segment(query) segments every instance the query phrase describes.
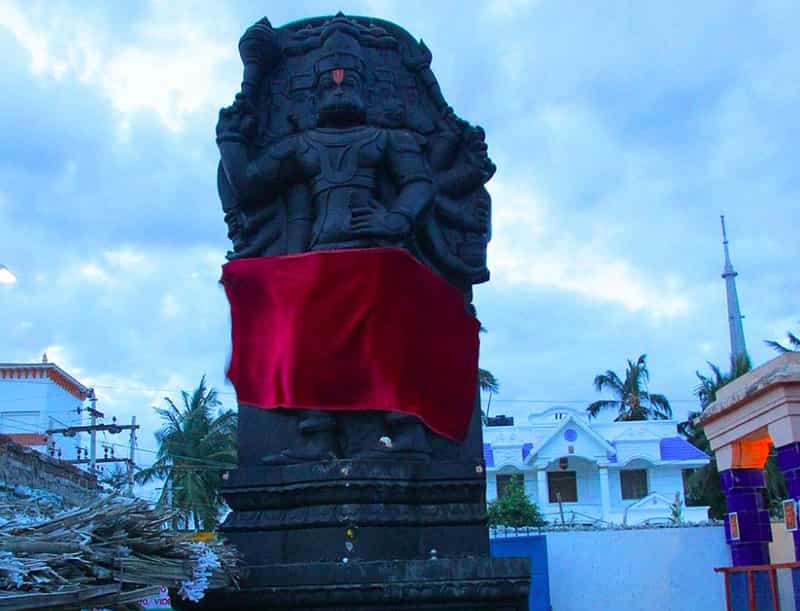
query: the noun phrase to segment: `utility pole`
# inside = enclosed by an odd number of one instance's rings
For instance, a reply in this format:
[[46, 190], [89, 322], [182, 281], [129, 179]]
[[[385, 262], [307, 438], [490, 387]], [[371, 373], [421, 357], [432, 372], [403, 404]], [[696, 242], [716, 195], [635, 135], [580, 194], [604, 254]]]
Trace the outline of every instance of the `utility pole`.
[[96, 396], [93, 387], [90, 391], [89, 397], [91, 405], [90, 405], [89, 410], [91, 419], [90, 440], [90, 472], [94, 474], [96, 471], [96, 432], [95, 427], [97, 423]]
[[[64, 461], [73, 464], [88, 464], [93, 473], [97, 464], [114, 463], [124, 462], [128, 464], [129, 486], [134, 468], [135, 432], [140, 426], [135, 423], [135, 416], [130, 425], [121, 425], [116, 423], [116, 417], [112, 418], [112, 424], [96, 424], [96, 420], [105, 416], [92, 406], [91, 411], [93, 424], [89, 425], [72, 426], [61, 428], [52, 428], [45, 431], [49, 438], [54, 435], [62, 435], [73, 438], [77, 433], [89, 432], [92, 439], [90, 446], [89, 456], [82, 459], [79, 452], [77, 459]], [[96, 458], [96, 432], [107, 432], [113, 435], [121, 433], [126, 430], [131, 431], [131, 438], [129, 442], [129, 456], [124, 458], [117, 458], [112, 455], [101, 458]]]
[[127, 467], [128, 483], [128, 495], [133, 497], [134, 474], [136, 438], [136, 417], [132, 415], [129, 442], [129, 451]]

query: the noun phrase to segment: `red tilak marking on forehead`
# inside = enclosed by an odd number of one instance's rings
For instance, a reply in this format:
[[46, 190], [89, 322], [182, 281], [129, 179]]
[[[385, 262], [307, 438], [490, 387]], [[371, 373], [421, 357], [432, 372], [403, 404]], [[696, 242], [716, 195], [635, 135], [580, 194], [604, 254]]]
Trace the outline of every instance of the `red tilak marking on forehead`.
[[343, 68], [337, 68], [332, 70], [332, 78], [336, 85], [341, 85], [344, 79], [344, 74], [345, 72]]

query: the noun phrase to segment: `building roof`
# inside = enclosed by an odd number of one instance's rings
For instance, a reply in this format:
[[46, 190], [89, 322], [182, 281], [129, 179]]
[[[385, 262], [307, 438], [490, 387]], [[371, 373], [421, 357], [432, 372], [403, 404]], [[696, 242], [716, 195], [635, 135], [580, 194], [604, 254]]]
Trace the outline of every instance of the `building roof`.
[[92, 391], [54, 363], [42, 362], [44, 363], [0, 363], [0, 380], [12, 379], [48, 379], [79, 400], [84, 400], [90, 397]]
[[709, 459], [708, 455], [703, 452], [683, 438], [681, 437], [672, 437], [670, 438], [664, 438], [660, 440], [660, 456], [662, 461], [686, 460]]
[[708, 462], [709, 457], [677, 433], [677, 422], [656, 420], [625, 422], [600, 422], [586, 418], [585, 413], [566, 407], [554, 407], [543, 412], [529, 414], [526, 424], [483, 428], [484, 443], [483, 452], [486, 468], [498, 471], [506, 466], [518, 468], [531, 467], [538, 461], [551, 460], [558, 455], [566, 456], [571, 455], [621, 468], [636, 460], [643, 460], [654, 465], [683, 463], [687, 467], [694, 467]]

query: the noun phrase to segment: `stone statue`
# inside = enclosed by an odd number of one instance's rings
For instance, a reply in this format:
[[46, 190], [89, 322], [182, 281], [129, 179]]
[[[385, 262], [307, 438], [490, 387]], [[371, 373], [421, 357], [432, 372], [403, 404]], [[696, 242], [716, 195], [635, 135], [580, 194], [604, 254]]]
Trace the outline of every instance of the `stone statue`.
[[430, 68], [431, 52], [399, 26], [383, 20], [340, 15], [305, 19], [274, 29], [265, 18], [250, 27], [239, 42], [245, 77], [232, 105], [221, 111], [216, 131], [220, 154], [218, 188], [232, 246], [221, 279], [231, 306], [231, 358], [227, 369], [239, 401], [238, 468], [223, 474], [222, 493], [231, 510], [218, 530], [242, 555], [240, 587], [208, 592], [201, 609], [528, 609], [528, 558], [491, 558], [485, 504], [485, 469], [477, 388], [478, 324], [472, 304], [472, 285], [487, 281], [486, 249], [490, 236], [490, 198], [484, 186], [496, 169], [488, 157], [483, 130], [460, 119], [446, 103]]
[[[485, 250], [490, 236], [490, 198], [484, 186], [496, 169], [488, 157], [483, 130], [459, 119], [445, 101], [430, 67], [431, 53], [395, 24], [339, 15], [273, 29], [265, 18], [247, 30], [238, 47], [245, 67], [242, 89], [231, 106], [221, 111], [216, 133], [221, 157], [218, 186], [233, 249], [227, 255], [233, 259], [350, 248], [392, 247], [403, 248], [463, 293], [465, 306], [471, 309], [472, 284], [488, 281]], [[268, 464], [283, 464], [343, 456], [337, 437], [337, 418], [327, 411], [307, 410], [298, 415], [299, 442], [263, 459]], [[386, 412], [381, 434], [347, 457], [399, 457], [424, 460], [431, 452], [424, 427], [412, 416]]]

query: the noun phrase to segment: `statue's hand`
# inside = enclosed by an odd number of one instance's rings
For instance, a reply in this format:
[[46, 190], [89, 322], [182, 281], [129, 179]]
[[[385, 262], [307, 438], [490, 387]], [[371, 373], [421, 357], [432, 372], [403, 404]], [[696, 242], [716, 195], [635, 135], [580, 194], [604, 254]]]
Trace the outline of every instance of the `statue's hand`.
[[471, 203], [465, 206], [463, 210], [463, 217], [465, 229], [479, 233], [487, 233], [489, 229], [490, 216], [489, 203], [485, 198], [479, 197], [474, 199]]
[[380, 238], [399, 239], [409, 234], [411, 230], [411, 222], [405, 215], [395, 212], [388, 211], [372, 198], [366, 198], [351, 201], [351, 227], [355, 233], [366, 236]]
[[222, 139], [233, 136], [239, 136], [248, 142], [253, 140], [257, 131], [257, 121], [254, 108], [250, 102], [240, 94], [238, 94], [233, 104], [220, 110], [218, 122], [216, 128], [217, 138]]
[[465, 157], [472, 166], [484, 171], [486, 181], [494, 174], [496, 167], [489, 158], [485, 141], [485, 131], [480, 127], [470, 127], [464, 134]]

